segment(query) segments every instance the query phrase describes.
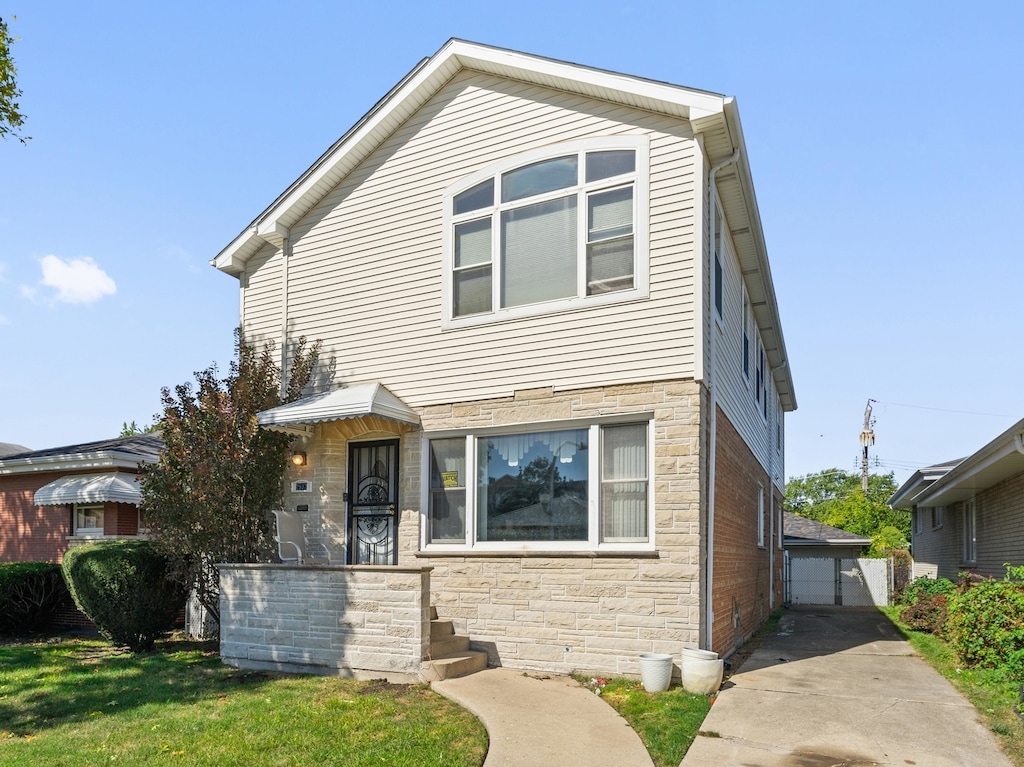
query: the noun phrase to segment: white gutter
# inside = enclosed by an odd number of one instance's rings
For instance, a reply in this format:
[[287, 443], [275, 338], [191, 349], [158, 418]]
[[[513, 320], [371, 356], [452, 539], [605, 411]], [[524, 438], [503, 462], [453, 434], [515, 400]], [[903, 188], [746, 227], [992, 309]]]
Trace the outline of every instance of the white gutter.
[[[715, 382], [717, 375], [717, 334], [714, 317], [710, 316], [711, 341], [710, 346], [710, 374], [705, 377], [709, 392], [709, 406], [710, 422], [709, 426], [708, 495], [707, 569], [706, 580], [706, 625], [705, 648], [709, 650], [713, 647], [713, 623], [714, 619], [713, 600], [714, 530], [715, 500], [717, 409], [717, 402]], [[714, 247], [715, 239], [715, 213], [717, 205], [715, 178], [720, 169], [739, 160], [738, 148], [732, 155], [711, 168], [709, 175], [709, 257]], [[715, 310], [711, 308], [709, 314]]]
[[1014, 447], [1019, 453], [1024, 454], [1024, 432], [1020, 432], [1014, 436]]

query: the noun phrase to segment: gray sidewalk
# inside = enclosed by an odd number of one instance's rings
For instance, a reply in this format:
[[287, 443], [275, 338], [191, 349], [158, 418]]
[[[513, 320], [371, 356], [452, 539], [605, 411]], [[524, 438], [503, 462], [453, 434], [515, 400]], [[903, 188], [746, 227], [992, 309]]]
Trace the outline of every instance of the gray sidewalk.
[[1011, 767], [975, 709], [948, 682], [917, 656], [885, 617], [873, 609], [814, 607], [787, 610], [777, 628], [725, 684], [701, 729], [714, 736], [697, 736], [680, 767], [866, 767], [870, 765], [918, 765], [922, 767]]
[[604, 701], [568, 677], [498, 668], [483, 671], [464, 677], [432, 683], [432, 688], [471, 711], [484, 723], [489, 736], [489, 748], [484, 767], [524, 767], [584, 765], [588, 767], [651, 767], [652, 762], [640, 739], [624, 720]]

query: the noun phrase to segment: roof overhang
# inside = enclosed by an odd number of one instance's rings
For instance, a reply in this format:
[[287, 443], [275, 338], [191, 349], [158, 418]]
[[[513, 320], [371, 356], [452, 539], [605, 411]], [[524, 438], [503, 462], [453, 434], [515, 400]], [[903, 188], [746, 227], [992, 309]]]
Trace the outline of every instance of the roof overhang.
[[34, 503], [38, 506], [55, 506], [76, 503], [97, 503], [108, 502], [123, 503], [139, 506], [141, 499], [141, 491], [137, 475], [123, 472], [108, 472], [99, 474], [85, 474], [66, 476], [49, 483], [35, 492]]
[[964, 459], [924, 468], [917, 471], [905, 482], [896, 491], [887, 502], [890, 507], [896, 509], [911, 509], [917, 502], [918, 497], [927, 491], [933, 484], [944, 476]]
[[259, 424], [268, 429], [306, 436], [312, 434], [312, 424], [374, 415], [415, 426], [420, 424], [420, 416], [379, 382], [352, 385], [321, 394], [314, 395], [261, 412], [257, 416]]
[[866, 546], [872, 543], [871, 539], [863, 538], [821, 539], [814, 539], [798, 538], [786, 536], [783, 540], [784, 547], [819, 546]]
[[59, 455], [30, 456], [16, 459], [7, 459], [0, 461], [0, 475], [39, 472], [70, 471], [96, 469], [116, 469], [120, 468], [135, 469], [141, 464], [156, 463], [158, 459], [138, 455], [137, 453], [107, 450], [78, 453]]
[[1008, 478], [1024, 471], [1024, 420], [1021, 420], [984, 447], [961, 462], [914, 499], [916, 505], [929, 507], [944, 506], [966, 500]]
[[246, 261], [267, 243], [279, 245], [295, 223], [337, 185], [354, 167], [374, 150], [461, 70], [473, 70], [690, 120], [697, 120], [717, 115], [721, 121], [726, 98], [721, 95], [460, 40], [452, 38], [436, 54], [423, 60], [292, 184], [212, 261], [215, 268], [238, 277], [243, 273]]

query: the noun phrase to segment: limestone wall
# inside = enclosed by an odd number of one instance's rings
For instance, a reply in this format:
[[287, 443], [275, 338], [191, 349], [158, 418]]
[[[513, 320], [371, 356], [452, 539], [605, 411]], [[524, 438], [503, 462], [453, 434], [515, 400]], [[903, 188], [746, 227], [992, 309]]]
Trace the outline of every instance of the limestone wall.
[[225, 663], [242, 668], [266, 669], [360, 677], [384, 675], [392, 679], [418, 679], [420, 663], [426, 657], [429, 641], [429, 567], [393, 567], [377, 566], [309, 567], [286, 565], [221, 565], [221, 656]]

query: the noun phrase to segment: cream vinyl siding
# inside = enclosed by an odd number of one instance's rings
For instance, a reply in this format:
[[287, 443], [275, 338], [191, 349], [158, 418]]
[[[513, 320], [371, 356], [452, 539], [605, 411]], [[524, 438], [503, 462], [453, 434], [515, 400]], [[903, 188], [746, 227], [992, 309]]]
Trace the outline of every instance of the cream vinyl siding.
[[240, 305], [247, 341], [260, 344], [268, 340], [280, 342], [280, 332], [282, 321], [282, 291], [283, 257], [281, 251], [267, 245], [248, 261], [241, 289]]
[[[407, 403], [416, 406], [510, 395], [516, 389], [549, 386], [559, 389], [687, 377], [693, 374], [693, 231], [694, 193], [693, 154], [697, 149], [686, 122], [472, 72], [463, 72], [444, 87], [290, 231], [288, 319], [290, 335], [324, 339], [323, 359], [336, 358], [337, 382], [380, 380]], [[450, 185], [495, 162], [543, 146], [612, 135], [642, 135], [649, 141], [650, 187], [650, 298], [442, 330], [443, 194]], [[279, 257], [251, 271], [245, 302], [245, 325], [272, 328], [275, 304], [281, 306]]]
[[[717, 396], [718, 404], [767, 472], [769, 472], [780, 488], [784, 487], [783, 459], [785, 453], [776, 450], [776, 423], [779, 417], [778, 398], [766, 359], [765, 376], [767, 380], [768, 418], [764, 418], [762, 404], [756, 397], [755, 387], [759, 336], [756, 331], [756, 321], [750, 311], [748, 328], [751, 358], [749, 379], [743, 372], [743, 289], [742, 276], [727, 222], [723, 215], [722, 250], [721, 257], [724, 281], [723, 302], [723, 317], [720, 322], [712, 318], [710, 322], [711, 332], [716, 333]], [[714, 313], [710, 291], [708, 297], [709, 312]]]

